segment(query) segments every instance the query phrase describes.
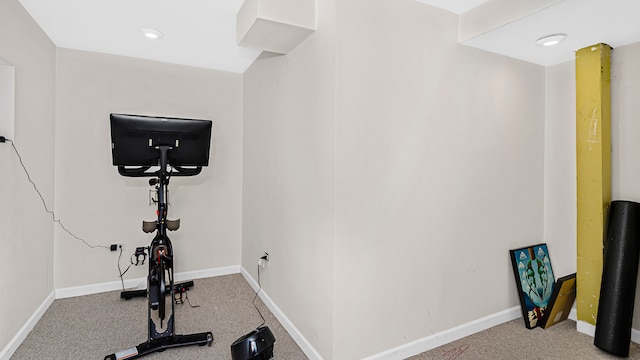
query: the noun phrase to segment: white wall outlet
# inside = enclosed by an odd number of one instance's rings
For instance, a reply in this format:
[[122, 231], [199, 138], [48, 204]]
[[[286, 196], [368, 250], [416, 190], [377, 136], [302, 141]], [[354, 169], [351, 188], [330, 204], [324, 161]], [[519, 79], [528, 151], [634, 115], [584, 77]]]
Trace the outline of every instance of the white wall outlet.
[[263, 256], [258, 260], [258, 265], [262, 267], [263, 268], [265, 268], [266, 265], [269, 261], [269, 255], [266, 251]]
[[157, 195], [157, 193], [155, 189], [149, 189], [149, 206], [156, 206], [158, 202]]

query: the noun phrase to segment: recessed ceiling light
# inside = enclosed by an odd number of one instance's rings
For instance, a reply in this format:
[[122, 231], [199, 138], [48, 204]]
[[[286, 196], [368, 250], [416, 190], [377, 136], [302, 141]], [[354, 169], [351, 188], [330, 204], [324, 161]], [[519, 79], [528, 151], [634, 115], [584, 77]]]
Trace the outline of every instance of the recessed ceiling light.
[[548, 47], [556, 45], [563, 41], [564, 41], [567, 36], [566, 34], [555, 34], [547, 36], [538, 39], [536, 42], [537, 45], [543, 47]]
[[157, 39], [161, 38], [163, 34], [159, 31], [154, 29], [148, 28], [142, 28], [141, 30], [145, 37], [146, 37], [150, 39]]

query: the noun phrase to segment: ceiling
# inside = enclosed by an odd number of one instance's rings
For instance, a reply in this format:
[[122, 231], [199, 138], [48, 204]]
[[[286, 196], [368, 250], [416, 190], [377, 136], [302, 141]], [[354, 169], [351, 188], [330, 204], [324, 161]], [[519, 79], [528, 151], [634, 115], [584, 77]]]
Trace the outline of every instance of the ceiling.
[[[58, 47], [75, 49], [155, 60], [192, 66], [241, 73], [245, 71], [262, 51], [239, 47], [236, 42], [236, 14], [245, 0], [190, 0], [186, 1], [164, 0], [100, 0], [96, 1], [78, 0], [19, 0], [23, 6]], [[143, 36], [141, 28], [151, 28], [164, 33], [160, 39], [151, 40]]]
[[[547, 66], [575, 59], [575, 51], [600, 43], [608, 44], [614, 48], [625, 45], [640, 42], [640, 0], [563, 0], [521, 18], [462, 42], [463, 44], [534, 63]], [[551, 47], [541, 47], [536, 44], [536, 40], [542, 37], [558, 33], [567, 35], [566, 39], [559, 44]]]
[[[259, 55], [261, 51], [238, 46], [236, 42], [236, 14], [245, 0], [121, 0], [99, 1], [75, 0], [18, 0], [58, 47], [134, 57], [239, 73], [243, 73]], [[640, 42], [640, 0], [529, 0], [517, 2], [513, 0], [416, 0], [460, 15], [461, 27], [472, 12], [487, 6], [512, 7], [516, 4], [548, 4], [516, 18], [512, 18], [462, 41], [466, 45], [546, 66], [572, 60], [577, 49], [603, 42], [615, 47]], [[555, 33], [567, 34], [566, 40], [553, 47], [545, 48], [537, 46], [535, 42], [538, 38]], [[161, 39], [151, 40], [143, 36], [141, 28], [153, 28], [163, 33]], [[484, 12], [482, 21], [499, 16], [499, 11]]]

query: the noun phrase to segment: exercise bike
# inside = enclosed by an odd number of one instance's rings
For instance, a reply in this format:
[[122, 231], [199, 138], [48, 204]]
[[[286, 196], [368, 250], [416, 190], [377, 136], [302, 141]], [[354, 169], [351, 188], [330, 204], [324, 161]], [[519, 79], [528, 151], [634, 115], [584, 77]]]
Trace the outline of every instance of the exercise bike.
[[[146, 296], [148, 300], [148, 340], [134, 347], [106, 356], [104, 360], [134, 359], [155, 352], [188, 345], [211, 346], [213, 339], [211, 331], [186, 335], [176, 335], [175, 330], [175, 305], [176, 289], [181, 292], [193, 286], [193, 282], [174, 284], [173, 261], [174, 257], [173, 246], [166, 232], [178, 230], [181, 221], [167, 219], [168, 207], [168, 186], [171, 176], [194, 176], [201, 172], [202, 166], [187, 166], [177, 165], [185, 162], [176, 155], [182, 145], [182, 152], [191, 153], [183, 149], [192, 139], [188, 138], [180, 144], [179, 138], [184, 138], [184, 134], [192, 133], [204, 125], [206, 131], [206, 121], [210, 135], [211, 122], [206, 120], [169, 119], [127, 115], [111, 114], [112, 142], [114, 161], [120, 175], [130, 177], [152, 177], [149, 181], [150, 186], [155, 186], [157, 203], [157, 219], [153, 221], [143, 221], [143, 232], [148, 233], [156, 233], [148, 248], [148, 273], [146, 290], [123, 291], [120, 298], [128, 299], [139, 296]], [[132, 145], [126, 139], [139, 138], [135, 132], [140, 132], [148, 137], [147, 147], [143, 152], [152, 154], [151, 160], [131, 159], [132, 155], [125, 150], [131, 150]], [[199, 161], [186, 161], [187, 165], [203, 162]], [[167, 297], [170, 297], [171, 306], [167, 307]], [[207, 143], [206, 149], [207, 161], [209, 148]], [[156, 164], [160, 166], [158, 170], [150, 170], [155, 168]], [[137, 140], [134, 147], [140, 147]], [[164, 130], [159, 136], [159, 129]], [[130, 162], [130, 166], [122, 164]], [[198, 138], [203, 135], [198, 132]]]

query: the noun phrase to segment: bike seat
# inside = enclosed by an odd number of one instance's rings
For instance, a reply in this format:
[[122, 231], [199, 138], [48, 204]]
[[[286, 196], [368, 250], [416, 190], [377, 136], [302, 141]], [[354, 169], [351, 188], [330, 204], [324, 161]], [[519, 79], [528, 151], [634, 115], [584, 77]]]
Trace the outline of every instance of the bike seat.
[[[143, 232], [148, 233], [154, 232], [157, 228], [157, 221], [143, 221], [142, 228]], [[180, 219], [174, 220], [168, 220], [167, 218], [166, 223], [166, 228], [171, 231], [175, 231], [179, 229], [180, 225]]]
[[180, 225], [180, 219], [174, 220], [168, 220], [167, 218], [166, 223], [166, 225], [167, 229], [171, 231], [175, 231], [179, 229]]
[[143, 221], [142, 228], [143, 232], [148, 233], [150, 233], [156, 230], [157, 226], [157, 221]]

